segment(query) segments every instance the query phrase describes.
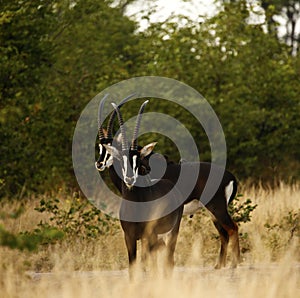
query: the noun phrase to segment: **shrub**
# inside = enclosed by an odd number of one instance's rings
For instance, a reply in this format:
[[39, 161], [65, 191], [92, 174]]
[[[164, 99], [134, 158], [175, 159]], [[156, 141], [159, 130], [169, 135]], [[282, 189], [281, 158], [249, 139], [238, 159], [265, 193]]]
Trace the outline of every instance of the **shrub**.
[[105, 214], [101, 213], [101, 211], [92, 205], [86, 199], [80, 198], [76, 193], [73, 197], [66, 200], [61, 200], [57, 198], [44, 199], [40, 200], [40, 206], [34, 209], [42, 213], [46, 212], [50, 214], [49, 223], [41, 222], [39, 223], [39, 227], [43, 227], [47, 226], [54, 227], [64, 232], [68, 236], [74, 236], [84, 238], [97, 238], [98, 236], [113, 232], [112, 228], [115, 222], [112, 218]]
[[229, 205], [228, 210], [233, 219], [236, 223], [241, 223], [241, 222], [245, 223], [251, 221], [251, 214], [255, 209], [257, 206], [257, 204], [253, 205], [251, 199], [245, 199], [247, 200], [241, 203], [239, 199], [239, 197], [240, 197], [244, 196], [240, 193]]

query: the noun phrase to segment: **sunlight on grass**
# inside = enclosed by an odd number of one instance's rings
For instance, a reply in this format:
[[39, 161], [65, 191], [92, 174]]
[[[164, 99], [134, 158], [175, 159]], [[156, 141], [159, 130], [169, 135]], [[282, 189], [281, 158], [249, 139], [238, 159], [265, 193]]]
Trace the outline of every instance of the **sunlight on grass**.
[[[176, 265], [172, 277], [166, 278], [160, 265], [162, 261], [160, 257], [158, 273], [144, 272], [138, 267], [136, 280], [129, 283], [127, 268], [127, 258], [122, 232], [118, 224], [114, 222], [108, 233], [89, 240], [79, 237], [66, 238], [51, 244], [43, 244], [34, 252], [14, 250], [6, 247], [0, 247], [1, 270], [0, 275], [0, 291], [2, 297], [121, 297], [201, 297], [298, 297], [300, 293], [300, 191], [298, 187], [282, 185], [274, 191], [261, 188], [246, 188], [240, 201], [250, 198], [258, 206], [253, 212], [251, 222], [240, 224], [240, 237], [242, 256], [242, 263], [234, 270], [228, 267], [220, 270], [213, 270], [219, 251], [219, 239], [208, 214], [203, 210], [192, 218], [184, 217], [182, 223], [175, 255]], [[34, 210], [41, 198], [25, 201], [23, 214], [16, 219], [2, 216], [0, 222], [8, 230], [14, 232], [35, 229], [39, 222], [49, 220], [49, 215]], [[19, 204], [6, 202], [2, 207], [1, 213], [9, 214], [19, 208]], [[64, 194], [60, 199], [68, 200], [68, 195]], [[228, 262], [231, 256], [229, 248], [228, 253]]]

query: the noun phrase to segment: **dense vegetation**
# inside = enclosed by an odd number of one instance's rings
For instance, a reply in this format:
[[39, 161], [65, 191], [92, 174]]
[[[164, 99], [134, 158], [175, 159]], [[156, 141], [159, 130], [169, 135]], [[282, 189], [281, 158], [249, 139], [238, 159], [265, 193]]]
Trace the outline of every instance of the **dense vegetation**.
[[[137, 30], [138, 24], [125, 15], [126, 5], [135, 1], [74, 0], [32, 1], [4, 0], [0, 2], [0, 60], [0, 135], [1, 143], [0, 164], [0, 195], [21, 197], [28, 192], [43, 192], [62, 186], [77, 187], [72, 169], [71, 150], [74, 127], [82, 109], [95, 95], [113, 83], [136, 76], [149, 75], [165, 76], [182, 81], [198, 90], [210, 103], [217, 113], [225, 132], [228, 151], [228, 167], [241, 179], [261, 180], [265, 182], [273, 182], [283, 178], [288, 181], [300, 179], [300, 150], [300, 106], [299, 102], [300, 86], [300, 58], [297, 34], [293, 31], [283, 40], [277, 36], [278, 25], [274, 16], [291, 10], [294, 19], [300, 11], [296, 1], [260, 1], [262, 10], [253, 10], [245, 1], [217, 1], [223, 7], [215, 16], [197, 23], [185, 18], [170, 19], [166, 22], [153, 24], [143, 32]], [[163, 105], [154, 107], [156, 111], [167, 112], [185, 123], [197, 140], [203, 138], [197, 124], [193, 119], [187, 122], [175, 107]], [[249, 16], [265, 12], [260, 24], [251, 23]], [[166, 152], [173, 158], [171, 149], [166, 148]], [[208, 146], [201, 146], [202, 150], [209, 150]]]

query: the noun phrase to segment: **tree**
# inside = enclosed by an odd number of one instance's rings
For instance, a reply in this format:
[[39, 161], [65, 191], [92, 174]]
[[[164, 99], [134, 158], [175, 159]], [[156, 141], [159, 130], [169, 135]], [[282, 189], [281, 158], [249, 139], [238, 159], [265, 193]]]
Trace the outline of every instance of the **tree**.
[[[150, 49], [144, 57], [143, 71], [156, 75], [163, 75], [172, 77], [182, 81], [192, 86], [205, 96], [212, 105], [220, 118], [227, 140], [229, 167], [237, 174], [240, 179], [252, 178], [257, 181], [261, 179], [266, 182], [274, 182], [278, 179], [282, 178], [287, 180], [291, 177], [299, 177], [299, 157], [297, 151], [300, 143], [299, 134], [299, 103], [298, 94], [300, 86], [298, 78], [299, 74], [294, 64], [295, 59], [289, 56], [289, 49], [272, 34], [264, 32], [263, 25], [253, 25], [248, 23], [249, 12], [243, 0], [233, 3], [227, 3], [225, 8], [214, 17], [199, 25], [187, 20], [185, 27], [178, 26], [179, 21], [162, 24], [155, 24], [143, 33], [143, 47]], [[204, 156], [209, 158], [209, 147], [202, 146], [204, 137], [199, 129], [199, 125], [192, 119], [186, 120], [178, 118], [185, 122], [201, 145], [201, 152], [205, 151]], [[168, 106], [168, 112], [173, 109]]]
[[15, 0], [12, 1], [1, 1], [1, 24], [0, 41], [1, 61], [0, 65], [1, 87], [0, 96], [1, 100], [0, 127], [1, 149], [1, 165], [0, 176], [3, 180], [9, 192], [18, 193], [24, 185], [26, 178], [35, 176], [39, 159], [37, 149], [40, 145], [36, 143], [35, 135], [36, 131], [35, 124], [42, 108], [41, 102], [46, 92], [38, 88], [53, 64], [53, 48], [50, 33], [55, 29], [56, 21], [53, 12], [52, 3], [38, 0], [22, 2]]
[[107, 85], [129, 77], [131, 61], [131, 45], [136, 43], [134, 35], [135, 23], [124, 16], [121, 7], [111, 7], [111, 1], [72, 1], [50, 1], [34, 0], [25, 2], [14, 0], [1, 2], [1, 20], [2, 29], [0, 34], [1, 68], [1, 111], [0, 115], [1, 159], [0, 179], [5, 182], [1, 190], [2, 194], [20, 194], [26, 190], [30, 191], [45, 190], [65, 183], [74, 185], [71, 156], [72, 133], [76, 122], [85, 104]]
[[[72, 167], [71, 152], [73, 130], [80, 114], [86, 103], [98, 93], [112, 84], [135, 76], [148, 75], [166, 76], [183, 82], [193, 87], [206, 97], [220, 118], [227, 140], [229, 167], [242, 179], [253, 178], [271, 181], [278, 177], [299, 178], [299, 147], [300, 143], [299, 102], [300, 85], [299, 80], [299, 54], [290, 55], [290, 49], [273, 34], [264, 30], [268, 23], [255, 25], [249, 23], [249, 7], [246, 1], [227, 1], [217, 15], [210, 19], [206, 19], [200, 24], [183, 17], [174, 17], [162, 23], [155, 23], [143, 32], [136, 32], [136, 23], [124, 15], [124, 7], [132, 0], [116, 2], [101, 0], [52, 1], [34, 0], [30, 1], [5, 0], [0, 3], [1, 12], [0, 54], [0, 134], [1, 142], [0, 195], [22, 195], [27, 191], [47, 191], [65, 184], [71, 187], [76, 186]], [[210, 146], [203, 130], [196, 119], [178, 105], [172, 105], [168, 102], [154, 101], [147, 110], [170, 114], [184, 124], [196, 140], [203, 160], [210, 160]], [[163, 153], [168, 154], [171, 159], [178, 160], [178, 155], [171, 140], [155, 135], [147, 135], [147, 142], [158, 139]], [[122, 110], [125, 118], [135, 115], [140, 102], [128, 103], [127, 108]]]
[[278, 34], [278, 24], [276, 20], [276, 16], [282, 16], [285, 20], [286, 23], [285, 28], [286, 26], [284, 37], [285, 42], [290, 46], [291, 53], [295, 53], [299, 51], [300, 33], [296, 29], [298, 23], [300, 18], [300, 2], [297, 0], [262, 0], [261, 5], [265, 12], [267, 20], [268, 28], [269, 32]]

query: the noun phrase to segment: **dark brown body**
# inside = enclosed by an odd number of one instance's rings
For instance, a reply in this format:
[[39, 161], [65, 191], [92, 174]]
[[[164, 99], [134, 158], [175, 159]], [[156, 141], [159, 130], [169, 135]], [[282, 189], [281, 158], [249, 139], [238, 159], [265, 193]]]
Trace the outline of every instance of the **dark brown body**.
[[[132, 267], [136, 261], [137, 253], [137, 241], [142, 240], [143, 254], [143, 261], [151, 255], [155, 255], [157, 249], [163, 245], [166, 247], [167, 253], [165, 268], [167, 272], [174, 267], [174, 254], [176, 245], [183, 211], [182, 198], [180, 192], [174, 190], [174, 183], [169, 180], [163, 179], [152, 185], [147, 187], [143, 187], [133, 186], [130, 190], [119, 177], [113, 167], [118, 167], [118, 161], [115, 161], [113, 166], [109, 168], [111, 180], [121, 193], [123, 198], [120, 210], [120, 221], [124, 234], [125, 241], [128, 254], [129, 266], [129, 271], [132, 278]], [[129, 203], [136, 202], [151, 202], [155, 202], [153, 209], [146, 207], [138, 210]], [[127, 221], [122, 219], [127, 217], [138, 218], [141, 216], [141, 211], [145, 217], [149, 216], [153, 216], [157, 219], [146, 221]], [[168, 232], [168, 241], [165, 246], [165, 243], [157, 237]], [[171, 212], [166, 214], [164, 212], [169, 205], [172, 205], [176, 208]], [[159, 199], [165, 195], [168, 201], [161, 204]], [[150, 178], [141, 176], [140, 179], [148, 179]], [[173, 191], [172, 195], [168, 192]]]
[[[238, 234], [238, 226], [232, 219], [228, 213], [227, 206], [235, 197], [237, 190], [237, 182], [235, 176], [230, 172], [206, 162], [195, 163], [193, 162], [184, 162], [180, 164], [168, 163], [166, 170], [162, 178], [170, 180], [175, 184], [177, 181], [183, 167], [185, 168], [188, 176], [195, 173], [194, 169], [200, 165], [196, 182], [192, 187], [189, 184], [190, 192], [184, 203], [186, 204], [194, 200], [199, 200], [205, 187], [211, 170], [216, 171], [224, 171], [223, 177], [220, 185], [216, 185], [215, 193], [213, 197], [205, 204], [205, 208], [212, 214], [214, 224], [220, 235], [221, 245], [220, 254], [215, 268], [220, 268], [226, 265], [226, 258], [229, 239], [232, 243], [232, 248], [233, 254], [232, 263], [232, 267], [236, 267], [240, 259], [240, 252]], [[225, 189], [232, 180], [232, 190], [230, 197], [226, 198], [225, 193]], [[185, 185], [177, 187], [180, 192], [186, 192]], [[155, 161], [151, 163], [155, 165]], [[154, 174], [153, 178], [157, 178]], [[160, 162], [158, 158], [157, 162]], [[201, 198], [205, 200], [207, 198]]]

